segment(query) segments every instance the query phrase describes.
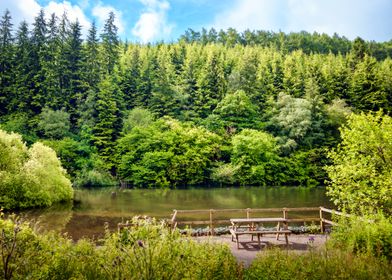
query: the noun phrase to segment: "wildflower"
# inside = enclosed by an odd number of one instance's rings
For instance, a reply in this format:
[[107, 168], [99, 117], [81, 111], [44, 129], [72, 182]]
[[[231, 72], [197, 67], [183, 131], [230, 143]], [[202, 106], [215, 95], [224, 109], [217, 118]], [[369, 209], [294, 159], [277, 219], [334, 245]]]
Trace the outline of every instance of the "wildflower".
[[139, 247], [144, 248], [144, 245], [142, 240], [138, 240], [137, 243], [139, 246]]

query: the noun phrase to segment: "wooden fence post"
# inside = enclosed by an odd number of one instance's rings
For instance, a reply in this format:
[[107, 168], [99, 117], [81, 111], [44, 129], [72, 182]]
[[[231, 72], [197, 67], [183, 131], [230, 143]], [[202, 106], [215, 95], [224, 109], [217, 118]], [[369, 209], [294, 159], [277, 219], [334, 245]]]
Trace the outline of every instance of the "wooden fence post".
[[287, 207], [283, 208], [283, 218], [286, 219], [287, 219], [287, 208], [285, 208]]
[[213, 220], [213, 211], [215, 210], [211, 209], [210, 210], [210, 234], [213, 235], [214, 235], [214, 231]]
[[324, 233], [324, 229], [323, 214], [322, 208], [320, 205], [320, 211], [319, 209], [320, 216], [319, 214], [320, 218], [320, 229], [321, 233]]
[[247, 215], [247, 219], [251, 218], [250, 217], [250, 210], [252, 209], [248, 208], [246, 210]]

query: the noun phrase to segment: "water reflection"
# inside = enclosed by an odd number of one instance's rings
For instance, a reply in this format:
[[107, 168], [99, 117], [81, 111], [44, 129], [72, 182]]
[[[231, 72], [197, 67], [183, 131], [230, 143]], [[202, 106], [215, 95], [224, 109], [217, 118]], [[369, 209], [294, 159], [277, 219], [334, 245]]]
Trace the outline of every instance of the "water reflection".
[[[290, 207], [315, 207], [322, 206], [331, 207], [331, 203], [327, 199], [324, 188], [302, 188], [286, 187], [272, 188], [243, 187], [239, 188], [209, 188], [151, 190], [121, 190], [108, 188], [104, 189], [75, 190], [75, 204], [64, 204], [45, 209], [39, 209], [22, 212], [25, 217], [36, 220], [41, 229], [58, 231], [63, 233], [67, 232], [71, 236], [76, 239], [83, 237], [97, 237], [102, 236], [104, 229], [104, 224], [108, 223], [110, 228], [115, 229], [117, 224], [136, 215], [146, 215], [158, 218], [168, 218], [174, 209], [200, 209], [257, 208]], [[117, 192], [114, 197], [113, 192]]]

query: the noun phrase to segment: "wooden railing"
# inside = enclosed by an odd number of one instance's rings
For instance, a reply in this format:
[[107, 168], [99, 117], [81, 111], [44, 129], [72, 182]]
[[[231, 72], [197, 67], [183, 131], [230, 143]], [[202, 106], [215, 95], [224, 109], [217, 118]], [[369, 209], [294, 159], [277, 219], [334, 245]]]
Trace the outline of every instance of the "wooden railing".
[[[325, 225], [338, 225], [330, 219], [327, 219], [326, 214], [331, 215], [336, 215], [349, 217], [349, 215], [338, 211], [322, 207], [285, 208], [256, 208], [234, 209], [215, 209], [193, 210], [173, 210], [170, 221], [171, 226], [173, 229], [181, 225], [199, 226], [204, 225], [209, 225], [210, 234], [214, 235], [214, 228], [218, 225], [226, 225], [230, 224], [230, 219], [218, 219], [214, 217], [218, 214], [229, 213], [235, 214], [235, 218], [239, 218], [244, 217], [248, 218], [255, 217], [255, 213], [281, 213], [282, 217], [288, 220], [288, 223], [318, 222], [322, 233], [325, 229]], [[289, 212], [318, 212], [318, 215], [314, 217], [290, 218], [289, 216]], [[188, 217], [193, 214], [204, 214], [209, 216], [209, 218], [204, 220], [194, 220], [178, 219], [182, 216]]]

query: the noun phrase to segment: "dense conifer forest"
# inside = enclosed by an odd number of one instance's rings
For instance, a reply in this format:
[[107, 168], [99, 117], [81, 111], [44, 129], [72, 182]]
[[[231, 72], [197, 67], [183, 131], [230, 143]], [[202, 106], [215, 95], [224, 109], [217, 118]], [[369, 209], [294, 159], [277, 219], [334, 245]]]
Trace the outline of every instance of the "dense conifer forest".
[[82, 38], [80, 22], [70, 22], [66, 15], [46, 15], [41, 10], [30, 27], [25, 21], [14, 27], [10, 12], [4, 11], [0, 23], [0, 129], [20, 134], [29, 147], [38, 140], [55, 150], [74, 186], [91, 186], [112, 184], [119, 180], [138, 187], [169, 187], [206, 184], [277, 185], [315, 185], [324, 183], [326, 176], [323, 166], [329, 163], [325, 152], [340, 142], [340, 129], [351, 112], [381, 111], [389, 115], [392, 105], [392, 41], [383, 43], [367, 42], [359, 38], [351, 41], [344, 37], [304, 32], [287, 34], [262, 31], [247, 31], [240, 33], [233, 29], [218, 32], [214, 29], [197, 32], [190, 29], [176, 42], [149, 44], [128, 43], [120, 40], [114, 22], [115, 16], [110, 12], [102, 31], [92, 24], [86, 38]]

